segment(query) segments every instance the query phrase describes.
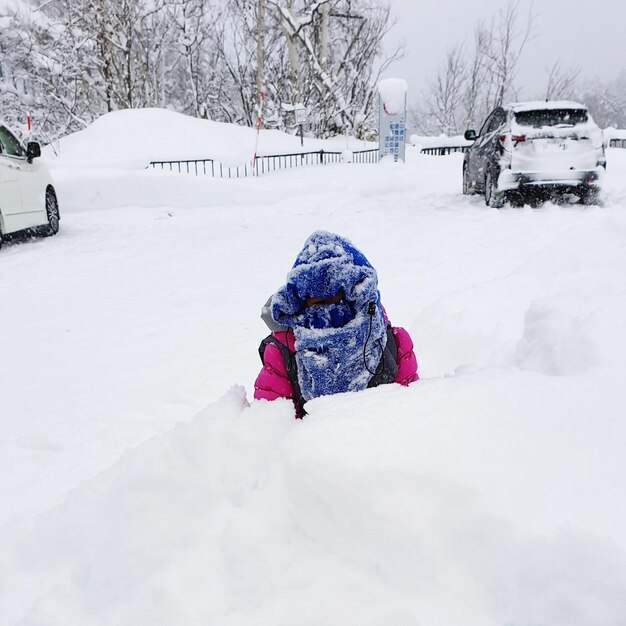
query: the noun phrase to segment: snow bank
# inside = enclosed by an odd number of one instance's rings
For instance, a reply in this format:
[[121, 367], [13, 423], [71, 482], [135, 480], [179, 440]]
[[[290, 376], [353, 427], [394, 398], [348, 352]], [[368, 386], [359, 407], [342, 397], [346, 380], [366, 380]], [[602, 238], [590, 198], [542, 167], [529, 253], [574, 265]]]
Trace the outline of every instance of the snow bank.
[[[344, 165], [291, 171], [254, 180], [214, 181], [118, 171], [129, 193], [141, 185], [141, 204], [127, 211], [104, 173], [99, 185], [84, 186], [69, 167], [58, 191], [86, 209], [92, 200], [108, 210], [66, 211], [58, 237], [2, 247], [0, 289], [20, 305], [0, 307], [4, 357], [12, 376], [0, 378], [0, 575], [0, 624], [56, 626], [139, 624], [199, 626], [357, 624], [371, 626], [549, 624], [621, 626], [626, 612], [626, 459], [624, 449], [626, 266], [626, 151], [608, 148], [602, 207], [544, 205], [543, 209], [488, 209], [481, 196], [461, 196], [461, 154], [430, 158], [411, 151], [406, 164]], [[311, 401], [307, 419], [295, 422], [289, 402], [246, 404], [260, 365], [255, 349], [267, 331], [257, 316], [264, 301], [282, 282], [305, 238], [316, 228], [342, 233], [364, 250], [378, 271], [383, 301], [392, 323], [407, 326], [415, 343], [422, 381], [408, 389], [391, 386]]]
[[[250, 162], [255, 148], [256, 130], [252, 128], [195, 118], [163, 109], [128, 109], [105, 114], [85, 129], [61, 139], [56, 149], [56, 156], [50, 148], [46, 152], [46, 157], [51, 168], [70, 168], [143, 169], [152, 161], [166, 160], [213, 159], [223, 163], [237, 165]], [[345, 138], [326, 141], [305, 138], [303, 149], [300, 144], [300, 138], [273, 130], [262, 130], [259, 144], [259, 154], [280, 154], [324, 149], [342, 151], [346, 146]], [[351, 140], [352, 149], [362, 148], [363, 143]]]
[[[199, 119], [161, 109], [134, 109], [114, 112], [104, 115], [84, 130], [65, 137], [55, 146], [46, 147], [44, 158], [53, 175], [62, 211], [89, 210], [125, 206], [204, 206], [221, 202], [229, 204], [235, 197], [255, 201], [255, 193], [245, 180], [234, 188], [229, 179], [214, 179], [204, 176], [197, 177], [146, 169], [151, 161], [212, 159], [225, 165], [241, 166], [250, 163], [255, 147], [256, 129]], [[299, 138], [278, 131], [262, 130], [259, 143], [259, 154], [284, 154], [323, 150], [343, 153], [345, 163], [352, 160], [351, 151], [377, 148], [377, 144], [338, 137], [327, 140], [305, 139], [302, 147]]]
[[[491, 624], [566, 623], [571, 626], [620, 625], [626, 610], [625, 506], [613, 478], [626, 475], [626, 462], [620, 444], [625, 433], [615, 414], [588, 415], [598, 397], [583, 384], [503, 371], [486, 376], [477, 373], [452, 380], [430, 380], [408, 389], [388, 387], [310, 402], [308, 419], [295, 422], [289, 402], [247, 404], [243, 390], [237, 389], [184, 425], [129, 452], [107, 472], [76, 490], [61, 507], [15, 529], [0, 543], [2, 566], [21, 574], [8, 577], [0, 593], [2, 622], [53, 626], [139, 624], [311, 625], [341, 622], [346, 625], [423, 624], [455, 625], [461, 622]], [[577, 401], [567, 413], [558, 410], [565, 393]], [[15, 599], [32, 598], [24, 608]], [[493, 407], [508, 408], [506, 416]]]

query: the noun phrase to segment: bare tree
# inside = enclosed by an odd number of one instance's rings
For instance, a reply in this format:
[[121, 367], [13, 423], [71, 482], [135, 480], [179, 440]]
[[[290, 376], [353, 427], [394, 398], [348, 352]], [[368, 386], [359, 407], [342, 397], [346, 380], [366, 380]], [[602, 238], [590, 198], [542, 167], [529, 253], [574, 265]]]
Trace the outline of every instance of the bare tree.
[[266, 0], [257, 0], [257, 51], [256, 55], [257, 71], [257, 90], [261, 92], [265, 78], [265, 58], [264, 54], [265, 48], [264, 44], [265, 24], [265, 8]]
[[577, 80], [580, 73], [580, 68], [575, 66], [565, 69], [562, 67], [560, 61], [557, 60], [548, 71], [548, 76], [547, 80], [545, 98], [548, 100], [567, 98], [571, 97]]
[[[299, 36], [306, 61], [307, 73], [306, 81], [310, 86], [310, 97], [319, 132], [364, 132], [374, 110], [376, 85], [382, 73], [394, 59], [402, 54], [402, 50], [396, 50], [388, 57], [378, 62], [382, 55], [382, 41], [392, 25], [390, 7], [376, 0], [333, 0], [327, 12], [317, 11], [311, 17], [313, 36], [307, 31], [301, 31]], [[320, 54], [316, 54], [315, 41], [323, 42], [324, 46]], [[324, 34], [324, 28], [328, 28], [328, 35]], [[328, 16], [328, 25], [326, 26], [326, 12]]]
[[[294, 27], [295, 19], [294, 12], [294, 0], [284, 0], [284, 4], [280, 5], [270, 0], [269, 1], [277, 9], [277, 17], [280, 23], [285, 39], [289, 64], [288, 80], [290, 84], [290, 98], [293, 104], [299, 103], [301, 98], [300, 87], [300, 80], [301, 76], [300, 63], [297, 46], [298, 41], [299, 29]], [[304, 28], [305, 22], [300, 23], [300, 28]], [[318, 10], [319, 6], [315, 6], [313, 10]], [[326, 5], [329, 0], [325, 0]]]
[[293, 107], [302, 102], [309, 111], [312, 131], [321, 136], [348, 131], [364, 132], [373, 119], [377, 78], [397, 53], [383, 58], [382, 41], [391, 26], [389, 6], [382, 0], [19, 0], [7, 14], [0, 0], [0, 115], [6, 116], [12, 110], [30, 108], [53, 136], [81, 128], [106, 111], [149, 106], [171, 107], [192, 115], [251, 125], [255, 122], [259, 83], [267, 77], [267, 119], [271, 126], [286, 130], [294, 128]]
[[455, 133], [460, 130], [459, 124], [466, 128], [476, 127], [492, 109], [500, 105], [507, 99], [517, 95], [515, 81], [521, 56], [532, 37], [533, 19], [531, 11], [522, 21], [520, 12], [521, 0], [510, 0], [489, 23], [478, 23], [474, 31], [473, 47], [467, 56], [463, 51], [468, 48], [463, 44], [459, 44], [447, 52], [446, 57], [421, 105], [414, 108], [414, 124], [420, 129], [435, 128], [440, 132]]
[[457, 121], [460, 112], [459, 110], [466, 91], [467, 75], [464, 59], [463, 45], [458, 45], [449, 50], [444, 63], [440, 68], [432, 88], [430, 112], [440, 131], [448, 135], [457, 134], [458, 130]]
[[622, 72], [618, 79], [605, 84], [596, 79], [585, 81], [574, 94], [577, 100], [583, 101], [588, 107], [594, 119], [600, 126], [605, 128], [611, 126], [618, 128], [626, 128], [626, 72]]
[[466, 78], [466, 88], [464, 96], [465, 116], [465, 128], [475, 128], [479, 119], [485, 117], [485, 112], [481, 102], [481, 93], [485, 91], [485, 86], [489, 83], [490, 67], [488, 62], [490, 49], [492, 44], [492, 32], [481, 22], [474, 30], [474, 49], [467, 65]]
[[524, 23], [519, 25], [521, 0], [509, 0], [505, 8], [500, 10], [497, 20], [492, 24], [490, 42], [489, 54], [492, 67], [492, 76], [494, 80], [494, 87], [491, 104], [491, 109], [501, 105], [510, 91], [517, 72], [520, 58], [527, 44], [532, 37], [533, 23], [533, 16], [530, 10]]
[[163, 53], [156, 55], [151, 67], [160, 69], [155, 78], [151, 78], [149, 82], [154, 92], [152, 99], [158, 106], [166, 106], [164, 94], [159, 93], [164, 84], [168, 84], [168, 92], [176, 91], [180, 110], [185, 113], [199, 117], [209, 117], [213, 109], [214, 86], [223, 80], [220, 69], [218, 44], [223, 27], [221, 12], [203, 0], [168, 0], [165, 6], [166, 22], [172, 26], [168, 29], [145, 28], [145, 32], [151, 34], [153, 42], [157, 37]]

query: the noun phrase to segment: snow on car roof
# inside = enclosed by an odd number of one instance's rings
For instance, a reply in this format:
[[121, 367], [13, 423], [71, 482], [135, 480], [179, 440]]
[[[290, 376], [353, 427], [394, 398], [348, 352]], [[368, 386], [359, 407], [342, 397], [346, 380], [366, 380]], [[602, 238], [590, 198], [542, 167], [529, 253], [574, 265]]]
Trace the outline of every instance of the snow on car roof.
[[506, 106], [515, 112], [537, 110], [568, 109], [578, 109], [587, 110], [586, 106], [574, 101], [530, 101], [526, 102], [511, 103]]

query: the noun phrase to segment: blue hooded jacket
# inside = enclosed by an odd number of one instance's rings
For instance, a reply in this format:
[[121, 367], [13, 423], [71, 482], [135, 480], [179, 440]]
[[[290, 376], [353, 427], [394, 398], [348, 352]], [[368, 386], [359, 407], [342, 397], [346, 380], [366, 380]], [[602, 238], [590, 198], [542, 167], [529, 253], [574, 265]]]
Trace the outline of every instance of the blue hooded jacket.
[[[364, 255], [345, 238], [325, 231], [316, 231], [306, 241], [287, 277], [287, 283], [272, 296], [270, 307], [271, 316], [278, 325], [290, 328], [294, 333], [299, 382], [303, 397], [307, 401], [315, 397], [365, 389], [380, 363], [387, 339], [385, 318], [381, 304], [376, 272]], [[338, 295], [343, 295], [339, 302], [305, 306], [309, 298], [332, 298]]]

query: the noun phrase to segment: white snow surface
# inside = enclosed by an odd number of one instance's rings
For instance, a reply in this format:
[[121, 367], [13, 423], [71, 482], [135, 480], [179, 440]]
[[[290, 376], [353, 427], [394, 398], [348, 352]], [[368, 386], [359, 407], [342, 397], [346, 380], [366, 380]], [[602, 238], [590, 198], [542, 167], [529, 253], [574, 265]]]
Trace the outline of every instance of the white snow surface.
[[[461, 155], [428, 157], [409, 147], [406, 164], [338, 165], [283, 172], [255, 179], [225, 181], [133, 170], [139, 158], [123, 156], [87, 177], [67, 160], [53, 170], [62, 208], [61, 232], [55, 237], [4, 246], [0, 252], [0, 274], [3, 369], [0, 378], [0, 623], [12, 626], [214, 625], [521, 626], [623, 626], [626, 613], [626, 387], [622, 381], [626, 363], [626, 151], [609, 148], [603, 207], [545, 205], [540, 209], [488, 209], [480, 196], [461, 196]], [[378, 270], [383, 302], [393, 324], [406, 326], [413, 338], [422, 380], [408, 388], [393, 386], [313, 400], [303, 421], [295, 421], [289, 401], [251, 402], [259, 362], [256, 347], [267, 332], [258, 316], [267, 296], [281, 285], [305, 238], [318, 228], [349, 236]], [[88, 132], [70, 148], [76, 162], [93, 158]], [[218, 157], [231, 148], [215, 146]]]
[[378, 90], [386, 112], [389, 115], [397, 115], [405, 112], [408, 84], [406, 80], [397, 78], [388, 78], [380, 81], [378, 85]]
[[540, 110], [563, 109], [580, 109], [587, 110], [586, 106], [577, 102], [571, 101], [540, 101], [535, 101], [516, 102], [506, 105], [516, 112]]
[[[160, 109], [127, 109], [105, 114], [85, 129], [61, 139], [54, 155], [49, 148], [45, 153], [54, 168], [81, 168], [114, 169], [144, 169], [152, 161], [191, 159], [214, 159], [225, 164], [241, 165], [251, 162], [254, 153], [257, 130], [252, 128], [190, 117], [176, 112]], [[263, 129], [260, 136], [258, 154], [278, 154], [325, 150], [342, 152], [347, 147], [345, 138], [326, 140], [304, 138], [304, 146], [299, 142], [301, 138], [278, 131]], [[377, 146], [350, 139], [350, 150], [368, 149]]]

